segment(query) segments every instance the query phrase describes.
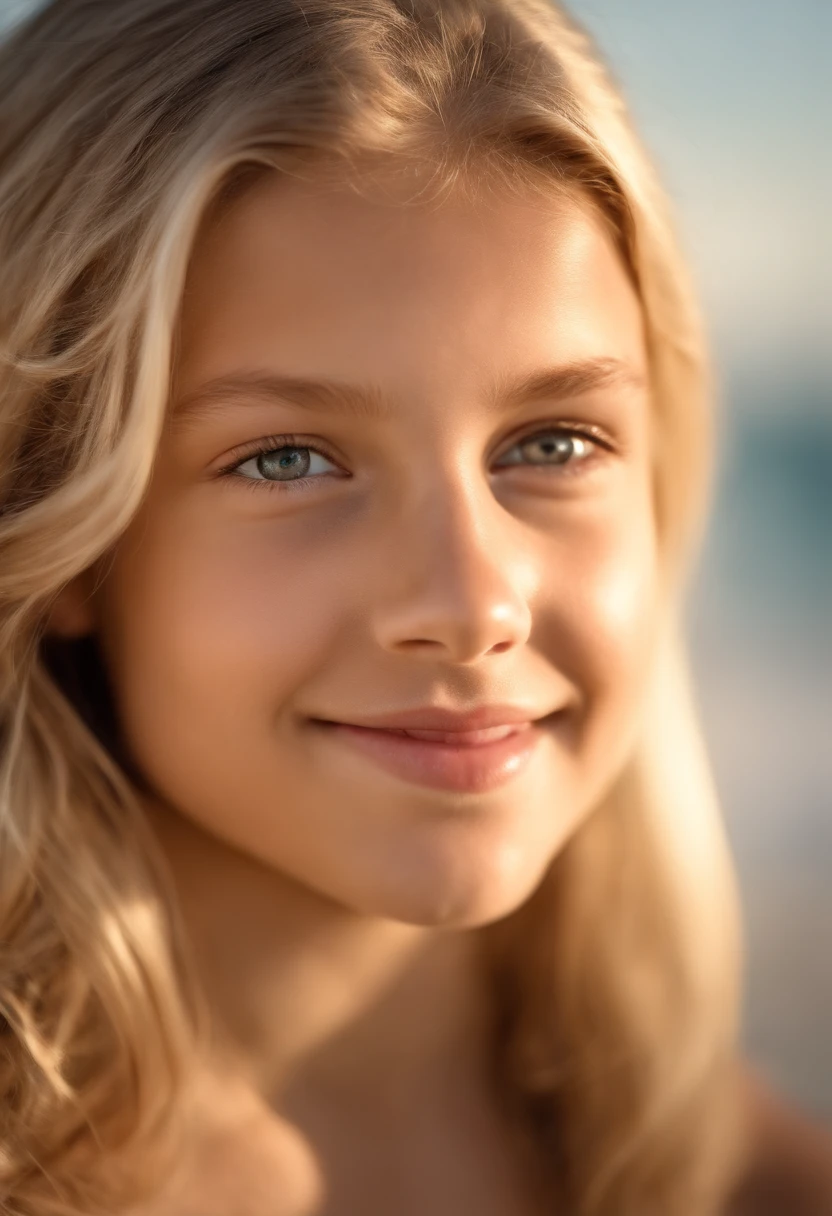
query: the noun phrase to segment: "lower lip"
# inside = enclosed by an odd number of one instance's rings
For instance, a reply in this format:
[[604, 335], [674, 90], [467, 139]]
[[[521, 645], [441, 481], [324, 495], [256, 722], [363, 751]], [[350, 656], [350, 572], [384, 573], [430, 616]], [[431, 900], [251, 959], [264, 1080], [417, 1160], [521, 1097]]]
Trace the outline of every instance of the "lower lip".
[[467, 745], [418, 739], [384, 730], [360, 727], [339, 723], [317, 721], [318, 725], [374, 761], [381, 769], [406, 781], [426, 787], [468, 793], [484, 793], [505, 785], [527, 765], [543, 736], [543, 730], [534, 723], [519, 724], [512, 734], [496, 741]]

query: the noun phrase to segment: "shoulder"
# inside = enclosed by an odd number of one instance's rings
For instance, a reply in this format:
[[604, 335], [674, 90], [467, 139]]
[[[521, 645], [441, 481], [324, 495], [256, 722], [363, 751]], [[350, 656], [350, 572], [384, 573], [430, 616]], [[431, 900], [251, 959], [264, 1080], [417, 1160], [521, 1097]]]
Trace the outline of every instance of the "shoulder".
[[759, 1074], [745, 1065], [742, 1070], [742, 1086], [747, 1117], [748, 1153], [744, 1170], [724, 1210], [724, 1216], [832, 1216], [832, 1124], [814, 1121], [772, 1089]]

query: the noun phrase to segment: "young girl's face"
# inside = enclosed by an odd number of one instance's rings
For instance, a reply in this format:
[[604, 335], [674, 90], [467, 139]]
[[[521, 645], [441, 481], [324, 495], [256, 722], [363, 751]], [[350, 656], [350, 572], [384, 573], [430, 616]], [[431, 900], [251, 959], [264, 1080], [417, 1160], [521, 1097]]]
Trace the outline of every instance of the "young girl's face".
[[[504, 196], [402, 206], [413, 185], [391, 177], [384, 195], [318, 188], [274, 175], [262, 179], [203, 231], [185, 291], [173, 400], [150, 491], [91, 602], [127, 745], [158, 801], [273, 869], [352, 909], [424, 925], [472, 926], [506, 915], [525, 899], [623, 760], [634, 732], [656, 619], [656, 559], [650, 471], [651, 435], [644, 342], [638, 301], [607, 233], [589, 207], [563, 197], [548, 204]], [[544, 722], [524, 758], [483, 750], [459, 772], [393, 768], [327, 722], [356, 723], [428, 706], [463, 711], [507, 703]], [[280, 386], [286, 378], [342, 385], [341, 391]], [[547, 389], [523, 393], [520, 385], [553, 372]]]

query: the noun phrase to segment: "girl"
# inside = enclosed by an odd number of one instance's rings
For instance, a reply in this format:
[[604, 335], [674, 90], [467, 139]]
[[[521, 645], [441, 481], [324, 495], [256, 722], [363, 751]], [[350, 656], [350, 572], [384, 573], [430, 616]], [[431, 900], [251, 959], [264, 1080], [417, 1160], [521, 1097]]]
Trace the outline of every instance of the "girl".
[[734, 880], [688, 686], [679, 626], [685, 578], [702, 526], [711, 449], [699, 323], [656, 184], [584, 34], [544, 0], [53, 0], [6, 44], [0, 60], [1, 469], [0, 1199], [8, 1216], [372, 1216], [713, 1215], [736, 1198], [753, 1139], [736, 1054], [740, 940]]

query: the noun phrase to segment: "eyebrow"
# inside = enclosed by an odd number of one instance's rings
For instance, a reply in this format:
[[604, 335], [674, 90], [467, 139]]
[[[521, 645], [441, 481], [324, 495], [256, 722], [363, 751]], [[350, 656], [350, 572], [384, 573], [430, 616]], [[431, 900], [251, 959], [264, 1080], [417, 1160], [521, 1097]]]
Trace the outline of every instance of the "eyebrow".
[[[177, 432], [189, 430], [198, 421], [222, 412], [232, 404], [289, 404], [316, 412], [337, 413], [364, 420], [385, 421], [393, 417], [389, 399], [377, 386], [357, 386], [329, 379], [315, 380], [282, 376], [267, 372], [252, 371], [226, 375], [211, 380], [179, 398], [173, 406], [172, 427]], [[645, 375], [632, 365], [612, 357], [596, 357], [534, 372], [513, 381], [504, 378], [491, 386], [486, 398], [486, 406], [491, 413], [508, 413], [524, 404], [540, 400], [562, 400], [607, 387], [644, 388], [647, 383]]]

